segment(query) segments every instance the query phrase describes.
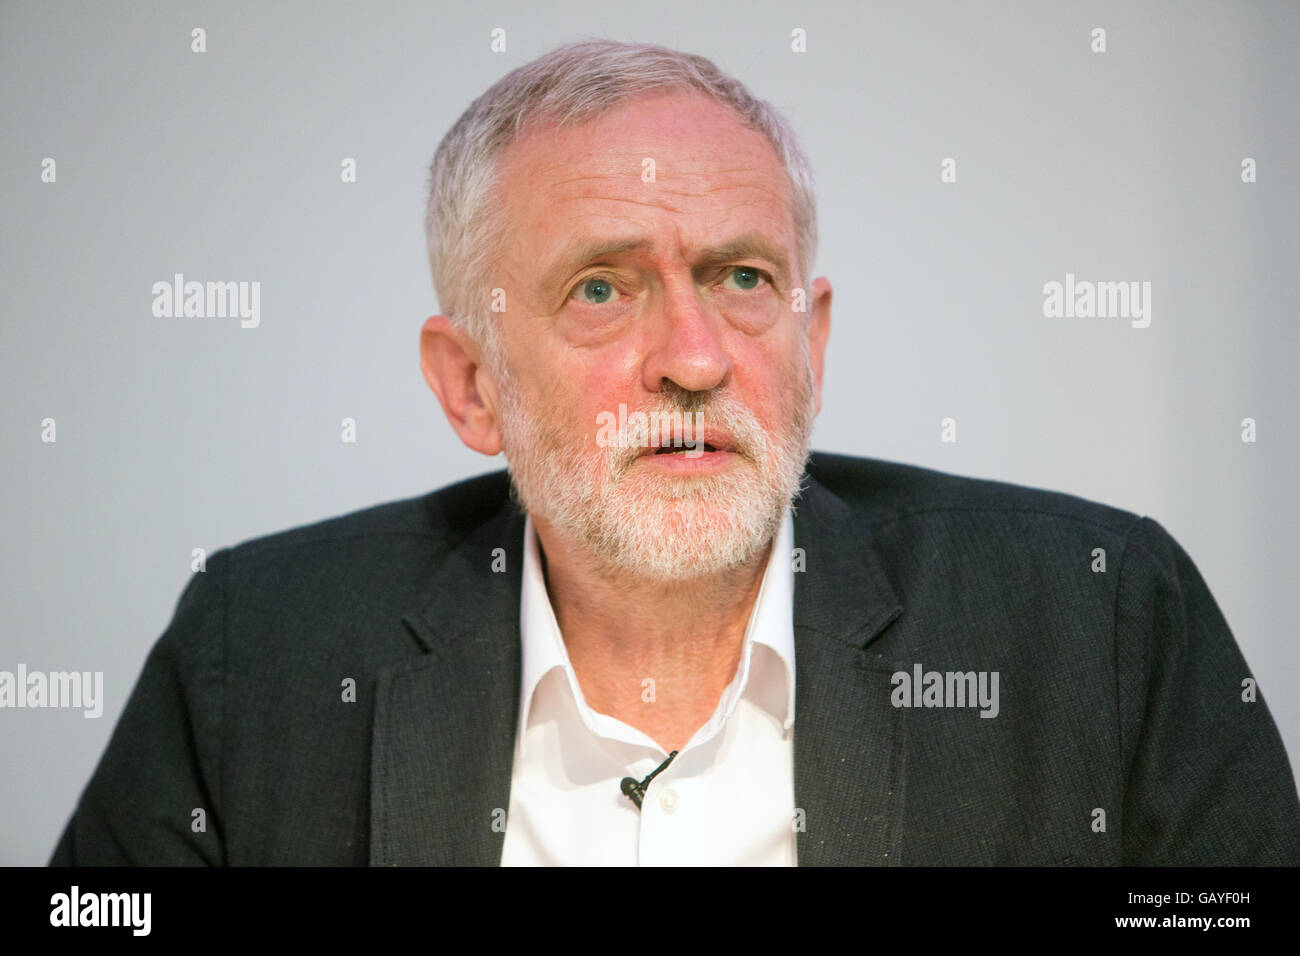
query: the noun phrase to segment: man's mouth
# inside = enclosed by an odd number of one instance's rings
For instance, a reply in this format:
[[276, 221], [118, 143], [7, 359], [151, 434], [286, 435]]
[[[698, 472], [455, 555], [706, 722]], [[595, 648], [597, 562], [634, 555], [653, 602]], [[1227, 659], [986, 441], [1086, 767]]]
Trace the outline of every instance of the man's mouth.
[[[694, 450], [698, 451], [701, 446], [697, 443], [693, 442], [689, 448], [683, 444], [659, 447], [653, 451], [653, 455], [676, 454], [684, 454], [689, 451]], [[703, 443], [702, 448], [704, 453], [709, 453], [721, 450], [709, 443]]]

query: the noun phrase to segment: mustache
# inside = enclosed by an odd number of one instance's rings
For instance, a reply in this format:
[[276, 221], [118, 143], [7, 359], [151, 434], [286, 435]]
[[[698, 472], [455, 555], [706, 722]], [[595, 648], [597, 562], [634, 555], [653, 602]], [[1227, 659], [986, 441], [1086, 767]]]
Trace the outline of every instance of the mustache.
[[[754, 414], [743, 402], [731, 395], [720, 392], [692, 392], [669, 383], [656, 398], [628, 411], [629, 416], [640, 412], [652, 421], [683, 421], [687, 436], [693, 434], [697, 442], [703, 433], [712, 444], [719, 444], [715, 439], [723, 439], [732, 452], [756, 464], [761, 461], [766, 451], [767, 442], [764, 430]], [[629, 428], [621, 426], [617, 445], [605, 449], [611, 470], [618, 476], [629, 468], [645, 450], [627, 439]], [[680, 443], [684, 435], [675, 431], [670, 440]]]

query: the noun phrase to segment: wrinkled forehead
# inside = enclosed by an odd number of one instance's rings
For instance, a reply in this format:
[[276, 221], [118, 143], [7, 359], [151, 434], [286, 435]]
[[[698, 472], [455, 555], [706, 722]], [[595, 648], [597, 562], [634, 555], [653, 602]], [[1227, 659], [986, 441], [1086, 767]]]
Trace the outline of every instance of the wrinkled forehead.
[[592, 215], [617, 218], [622, 212], [632, 219], [647, 206], [671, 213], [716, 215], [725, 210], [749, 209], [791, 240], [793, 229], [792, 188], [783, 165], [767, 137], [745, 126], [733, 110], [702, 95], [673, 93], [648, 96], [626, 101], [599, 116], [557, 126], [555, 119], [539, 119], [529, 124], [502, 155], [498, 168], [499, 195], [512, 227], [527, 231], [571, 216], [570, 228], [580, 228], [581, 220]]

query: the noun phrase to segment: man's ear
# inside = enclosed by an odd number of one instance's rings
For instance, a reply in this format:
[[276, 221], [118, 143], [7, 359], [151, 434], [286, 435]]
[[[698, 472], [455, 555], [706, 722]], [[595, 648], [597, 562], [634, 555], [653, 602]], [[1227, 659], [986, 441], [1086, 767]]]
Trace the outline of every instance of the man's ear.
[[825, 353], [830, 332], [832, 288], [828, 279], [823, 276], [814, 280], [813, 287], [813, 300], [808, 330], [809, 340], [809, 355], [813, 371], [817, 413], [820, 413], [822, 406], [822, 391]]
[[493, 457], [502, 450], [498, 412], [499, 404], [494, 381], [483, 364], [480, 350], [466, 332], [444, 316], [431, 316], [422, 327], [420, 342], [421, 366], [424, 377], [438, 399], [451, 426], [469, 448]]

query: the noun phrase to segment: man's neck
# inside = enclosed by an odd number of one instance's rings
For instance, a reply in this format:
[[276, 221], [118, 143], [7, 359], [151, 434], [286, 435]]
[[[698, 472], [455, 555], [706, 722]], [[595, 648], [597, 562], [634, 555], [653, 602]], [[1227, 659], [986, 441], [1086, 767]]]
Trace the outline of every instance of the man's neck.
[[697, 729], [707, 721], [738, 668], [748, 622], [760, 591], [772, 543], [740, 567], [722, 573], [668, 582], [597, 570], [577, 544], [566, 540], [543, 522], [535, 519], [548, 594], [571, 662], [586, 701], [593, 710], [614, 717], [646, 733], [666, 751], [683, 748]]

